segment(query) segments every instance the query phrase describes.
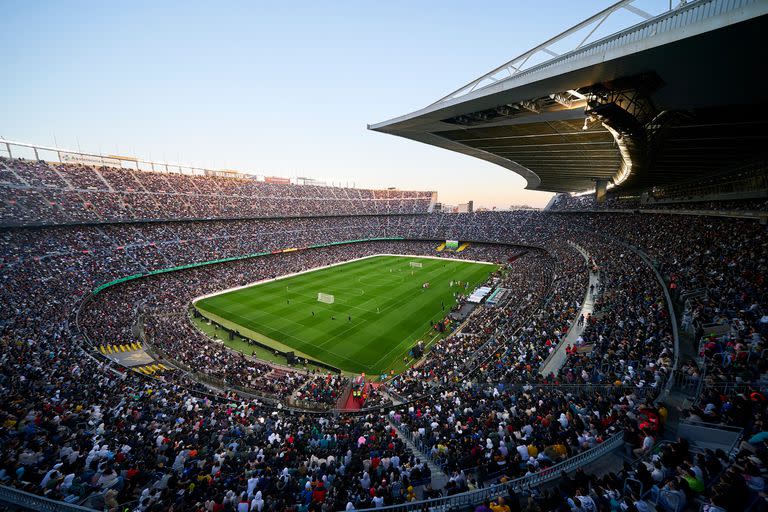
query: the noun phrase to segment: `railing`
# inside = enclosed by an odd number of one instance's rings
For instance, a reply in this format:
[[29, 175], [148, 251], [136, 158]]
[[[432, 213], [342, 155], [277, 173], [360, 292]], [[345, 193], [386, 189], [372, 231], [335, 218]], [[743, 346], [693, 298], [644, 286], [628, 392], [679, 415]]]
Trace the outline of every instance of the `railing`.
[[[8, 158], [30, 157], [37, 161], [54, 161], [66, 164], [79, 164], [100, 167], [109, 167], [167, 174], [178, 174], [196, 176], [209, 176], [253, 179], [259, 181], [266, 181], [275, 177], [244, 171], [221, 169], [214, 169], [178, 163], [172, 163], [141, 159], [132, 156], [110, 155], [34, 144], [0, 138], [0, 150], [4, 150]], [[283, 185], [287, 182], [297, 185], [305, 185], [340, 188], [355, 188], [355, 183], [328, 183], [308, 178], [277, 178]]]
[[398, 432], [410, 442], [412, 443], [415, 448], [419, 451], [419, 455], [424, 459], [429, 461], [439, 467], [442, 471], [446, 471], [446, 466], [445, 461], [437, 460], [432, 456], [430, 448], [420, 439], [415, 438], [409, 427], [401, 422], [395, 422], [394, 420], [390, 420], [390, 424], [394, 426]]
[[[590, 297], [590, 283], [593, 272], [589, 267], [590, 254], [583, 248], [574, 242], [572, 241], [567, 242], [581, 253], [587, 263], [587, 286], [581, 310], [579, 310], [578, 315], [572, 321], [568, 329], [558, 344], [553, 348], [545, 359], [541, 364], [538, 371], [545, 376], [553, 372], [551, 371], [545, 374], [542, 370], [546, 369], [552, 360], [559, 352], [567, 337], [570, 333], [578, 324], [579, 318], [582, 313], [584, 306]], [[595, 273], [597, 279], [599, 279], [599, 272]], [[562, 366], [562, 362], [557, 370], [558, 372]], [[598, 292], [595, 288], [595, 294]]]
[[663, 292], [670, 319], [673, 341], [674, 359], [670, 374], [662, 392], [656, 400], [664, 399], [666, 394], [668, 394], [674, 382], [675, 373], [679, 366], [680, 344], [679, 339], [677, 315], [667, 285], [665, 281], [646, 253], [637, 247], [621, 239], [603, 233], [602, 236], [615, 242], [629, 249], [639, 257], [654, 274]]
[[[680, 370], [677, 370], [674, 375], [674, 388], [685, 393], [689, 397], [695, 397], [695, 400], [700, 400], [703, 390], [703, 386], [706, 380], [706, 364], [701, 369], [698, 374], [694, 375], [687, 374]], [[690, 398], [687, 398], [683, 403], [683, 408], [687, 408], [691, 405]]]
[[745, 219], [751, 219], [763, 221], [768, 219], [768, 212], [762, 211], [740, 210], [692, 210], [670, 209], [654, 209], [648, 208], [640, 209], [618, 208], [589, 208], [591, 209], [573, 210], [561, 210], [551, 211], [555, 214], [581, 214], [586, 213], [601, 214], [622, 213], [626, 214], [653, 215], [659, 214], [664, 215], [691, 216], [718, 217]]
[[546, 390], [548, 389], [560, 391], [567, 394], [588, 394], [618, 392], [631, 392], [640, 399], [644, 400], [650, 393], [659, 389], [648, 385], [641, 387], [633, 385], [617, 385], [609, 383], [605, 384], [596, 384], [592, 383], [580, 384], [556, 383], [547, 383], [533, 384], [498, 382], [493, 384], [499, 387], [499, 391], [513, 390], [528, 391], [541, 389]]
[[445, 510], [460, 509], [478, 504], [486, 500], [508, 495], [510, 491], [520, 491], [534, 488], [560, 477], [562, 471], [571, 472], [623, 446], [623, 430], [611, 437], [601, 444], [555, 465], [540, 471], [533, 475], [522, 477], [503, 483], [452, 496], [431, 499], [372, 509], [362, 509], [360, 510], [393, 511], [418, 511], [427, 509], [436, 510]]
[[703, 183], [700, 177], [662, 187], [654, 187], [652, 196], [646, 204], [661, 204], [695, 202], [718, 200], [725, 198], [735, 199], [762, 198], [766, 197], [768, 190], [768, 162], [763, 158], [759, 158], [750, 162], [727, 168], [713, 175], [709, 175]]
[[[541, 295], [538, 301], [530, 305], [530, 310], [524, 318], [519, 319], [509, 326], [509, 330], [504, 334], [508, 337], [513, 337], [517, 335], [523, 327], [528, 324], [531, 319], [547, 302], [552, 291], [555, 277], [554, 272], [548, 284], [547, 290]], [[481, 352], [479, 359], [473, 354], [473, 358], [470, 362], [472, 366], [466, 374], [468, 376], [473, 375], [483, 365], [493, 357], [496, 348], [483, 355]], [[496, 335], [491, 337], [495, 344], [498, 342]], [[504, 342], [498, 344], [493, 347], [503, 346]], [[486, 343], [484, 346], [491, 346]], [[552, 255], [548, 250], [548, 254]]]
[[738, 350], [740, 351], [728, 352], [722, 352], [714, 354], [711, 358], [712, 362], [714, 363], [719, 361], [720, 366], [727, 367], [738, 363], [743, 364], [748, 366], [752, 358], [753, 354], [757, 355], [756, 353], [750, 350]]
[[0, 503], [5, 503], [15, 507], [42, 512], [94, 512], [95, 509], [51, 499], [40, 496], [7, 486], [0, 486]]
[[699, 288], [690, 290], [680, 294], [679, 298], [681, 302], [686, 303], [703, 298], [706, 299], [708, 292], [707, 288]]
[[[682, 4], [673, 9], [671, 1], [655, 16], [632, 5], [635, 0], [621, 0], [595, 15], [462, 87], [427, 107], [432, 108], [513, 78], [517, 78], [590, 57], [600, 57], [603, 61], [608, 52], [662, 36], [671, 32], [678, 32], [687, 37], [692, 31], [691, 27], [712, 18], [730, 16], [728, 23], [738, 22], [734, 13], [739, 13], [742, 20], [765, 13], [765, 3], [755, 0], [701, 0]], [[585, 44], [610, 15], [624, 9], [644, 19], [640, 22], [596, 41]], [[564, 39], [574, 45], [564, 50], [552, 46]], [[751, 5], [755, 7], [751, 10], [746, 9]]]
[[637, 468], [639, 464], [649, 461], [652, 457], [660, 452], [663, 447], [673, 444], [671, 440], [661, 440], [654, 444], [650, 451], [636, 458], [631, 458], [626, 462], [628, 463], [618, 475], [625, 474], [622, 494], [626, 496], [630, 494], [633, 494], [643, 499], [651, 490], [645, 488], [641, 481], [631, 477], [627, 473], [626, 468]]
[[691, 447], [697, 447], [703, 451], [703, 448], [710, 448], [714, 449], [721, 448], [726, 453], [731, 454], [738, 446], [743, 434], [743, 428], [736, 426], [711, 423], [693, 420], [681, 420], [678, 426], [677, 434], [691, 441]]
[[743, 429], [737, 426], [721, 424], [702, 421], [692, 420], [682, 420], [680, 421], [691, 425], [725, 431], [734, 433], [741, 432]]

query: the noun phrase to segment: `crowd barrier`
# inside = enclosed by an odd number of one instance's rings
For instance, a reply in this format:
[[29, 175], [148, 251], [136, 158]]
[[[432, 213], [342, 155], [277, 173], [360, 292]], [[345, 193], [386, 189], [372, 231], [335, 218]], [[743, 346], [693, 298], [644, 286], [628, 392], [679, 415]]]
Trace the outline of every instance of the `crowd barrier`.
[[95, 509], [47, 498], [33, 494], [17, 489], [5, 486], [0, 486], [0, 503], [3, 503], [11, 507], [42, 512], [94, 512]]
[[506, 496], [513, 492], [517, 493], [534, 488], [555, 479], [559, 478], [562, 472], [571, 472], [623, 446], [623, 430], [599, 445], [543, 470], [533, 475], [521, 477], [510, 481], [456, 495], [389, 506], [372, 509], [359, 509], [359, 510], [396, 511], [400, 512], [428, 510], [434, 512], [439, 512], [451, 510], [461, 510], [472, 507], [484, 501]]

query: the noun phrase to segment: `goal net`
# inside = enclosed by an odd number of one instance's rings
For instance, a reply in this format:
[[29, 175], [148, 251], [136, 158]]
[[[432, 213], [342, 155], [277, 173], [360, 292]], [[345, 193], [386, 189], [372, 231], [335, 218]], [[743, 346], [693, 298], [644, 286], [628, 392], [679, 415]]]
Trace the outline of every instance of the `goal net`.
[[410, 267], [420, 268], [424, 267], [423, 266], [422, 262], [411, 261], [410, 263]]
[[317, 300], [319, 302], [330, 304], [334, 303], [335, 299], [334, 295], [323, 293], [318, 293]]

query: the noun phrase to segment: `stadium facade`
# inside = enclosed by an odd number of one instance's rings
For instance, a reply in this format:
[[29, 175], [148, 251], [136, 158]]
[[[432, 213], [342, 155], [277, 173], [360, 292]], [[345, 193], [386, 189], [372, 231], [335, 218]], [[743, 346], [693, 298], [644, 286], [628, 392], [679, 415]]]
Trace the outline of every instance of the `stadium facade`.
[[[760, 1], [706, 0], [666, 6], [655, 16], [638, 7], [638, 2], [624, 0], [536, 47], [421, 110], [369, 126], [373, 130], [404, 137], [480, 158], [510, 169], [525, 178], [529, 189], [557, 192], [580, 192], [606, 186], [633, 193], [727, 170], [764, 156], [764, 143], [768, 135], [765, 97], [762, 90], [762, 71], [750, 50], [760, 48], [767, 25], [768, 4]], [[620, 14], [632, 13], [632, 24], [615, 33], [595, 40], [596, 29]]]

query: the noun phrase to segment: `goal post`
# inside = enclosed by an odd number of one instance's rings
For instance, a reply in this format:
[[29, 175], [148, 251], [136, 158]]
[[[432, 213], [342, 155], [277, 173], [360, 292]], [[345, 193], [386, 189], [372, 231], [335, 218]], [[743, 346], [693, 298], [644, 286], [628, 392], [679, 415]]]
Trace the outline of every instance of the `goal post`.
[[335, 301], [335, 296], [331, 294], [322, 293], [318, 293], [317, 300], [319, 302], [330, 304], [333, 304]]
[[422, 262], [412, 261], [410, 263], [410, 267], [415, 268], [422, 268], [423, 266]]

